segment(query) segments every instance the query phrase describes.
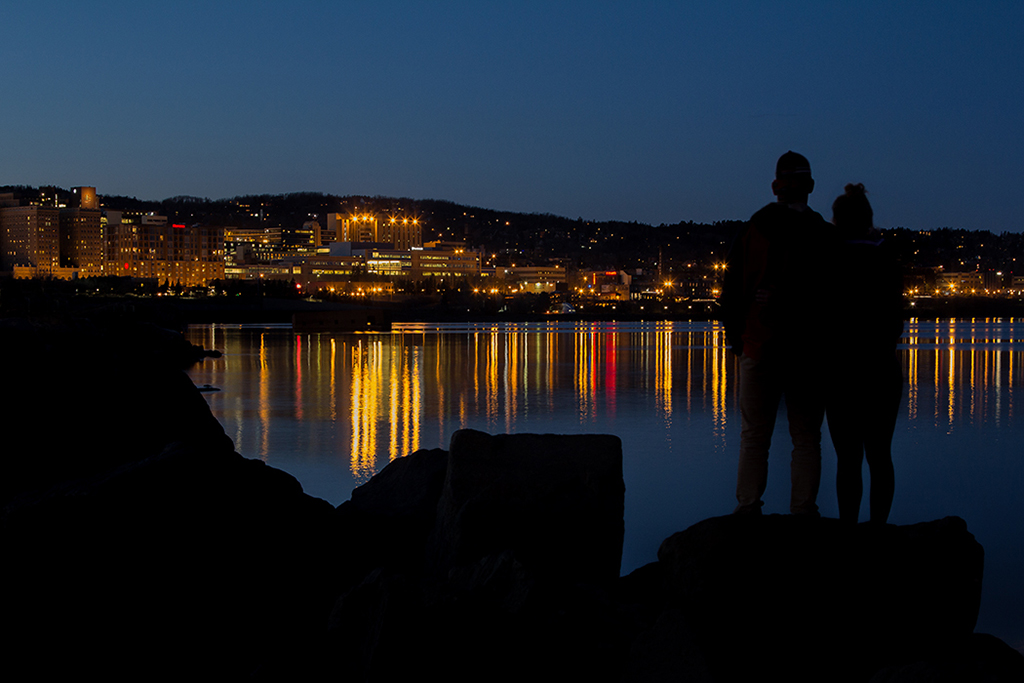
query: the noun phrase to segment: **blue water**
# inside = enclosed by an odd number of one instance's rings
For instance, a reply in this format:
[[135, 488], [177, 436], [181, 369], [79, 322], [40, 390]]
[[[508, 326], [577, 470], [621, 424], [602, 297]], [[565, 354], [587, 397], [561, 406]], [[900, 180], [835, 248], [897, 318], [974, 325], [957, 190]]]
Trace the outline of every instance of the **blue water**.
[[[732, 511], [739, 432], [735, 358], [725, 350], [722, 330], [716, 323], [629, 323], [404, 325], [387, 334], [295, 334], [287, 327], [202, 326], [188, 330], [191, 342], [224, 351], [224, 358], [207, 361], [191, 373], [196, 384], [213, 384], [223, 390], [207, 395], [211, 408], [244, 456], [261, 459], [296, 476], [307, 493], [337, 504], [391, 460], [420, 448], [446, 447], [455, 430], [469, 427], [489, 432], [612, 433], [622, 438], [626, 497], [623, 574], [654, 559], [662, 539], [704, 518]], [[1024, 483], [1024, 320], [910, 321], [900, 348], [906, 384], [893, 447], [897, 486], [890, 522], [904, 524], [959, 515], [985, 548], [985, 579], [978, 631], [991, 632], [1024, 651], [1024, 535], [1020, 528], [1019, 494]], [[781, 420], [772, 449], [765, 512], [788, 511], [788, 436]], [[835, 464], [825, 426], [821, 514], [838, 516], [834, 490]]]

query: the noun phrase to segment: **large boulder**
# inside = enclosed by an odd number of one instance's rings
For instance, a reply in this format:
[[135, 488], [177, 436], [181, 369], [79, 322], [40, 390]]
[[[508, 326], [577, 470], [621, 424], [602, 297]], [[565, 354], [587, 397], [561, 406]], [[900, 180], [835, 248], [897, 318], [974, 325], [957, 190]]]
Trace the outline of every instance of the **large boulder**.
[[[398, 680], [441, 674], [450, 680], [476, 679], [521, 680], [542, 671], [553, 677], [580, 677], [595, 681], [614, 676], [627, 649], [610, 591], [618, 577], [622, 545], [624, 489], [619, 438], [608, 436], [497, 435], [465, 430], [453, 434], [441, 481], [437, 477], [442, 452], [423, 451], [393, 462], [337, 510], [349, 523], [357, 519], [388, 535], [370, 554], [381, 564], [337, 601], [330, 622], [338, 676], [374, 680]], [[422, 574], [410, 555], [424, 547], [419, 535], [428, 519], [435, 526], [426, 543], [427, 572]]]
[[445, 576], [452, 568], [474, 564], [482, 558], [508, 550], [535, 576], [544, 580], [607, 583], [618, 578], [622, 553], [624, 496], [621, 443], [618, 437], [607, 435], [491, 435], [473, 430], [460, 430], [451, 437], [448, 466], [432, 542], [434, 572]]
[[873, 525], [846, 526], [835, 520], [775, 515], [767, 516], [730, 516], [707, 519], [663, 541], [658, 561], [665, 566], [667, 603], [681, 610], [702, 643], [704, 656], [720, 680], [740, 680], [772, 670], [787, 680], [865, 680], [880, 667], [903, 661], [916, 661], [960, 643], [972, 633], [979, 608], [984, 551], [958, 517], [909, 526]]
[[333, 506], [306, 495], [293, 476], [237, 454], [200, 393], [182, 369], [204, 355], [179, 335], [143, 325], [98, 326], [86, 321], [47, 323], [8, 320], [0, 323], [0, 344], [20, 399], [1, 415], [6, 446], [0, 469], [0, 543], [5, 580], [0, 592], [5, 634], [4, 672], [35, 678], [80, 678], [92, 673], [115, 679], [191, 678], [200, 670], [217, 679], [235, 679], [283, 661], [292, 671], [324, 631], [336, 591], [340, 547]]
[[262, 667], [286, 661], [288, 668], [309, 659], [303, 654], [324, 631], [333, 600], [339, 545], [333, 530], [333, 505], [306, 495], [292, 476], [234, 453], [188, 445], [171, 445], [163, 453], [87, 479], [60, 485], [34, 498], [22, 497], [6, 508], [0, 542], [5, 559], [4, 618], [8, 626], [6, 666], [30, 667], [34, 678], [77, 677], [85, 672], [103, 672], [106, 678], [186, 678], [200, 669], [219, 679], [244, 677]]
[[447, 471], [448, 453], [441, 449], [424, 449], [392, 461], [366, 483], [353, 490], [350, 499], [338, 507], [339, 528], [344, 529], [349, 560], [346, 564], [344, 581], [352, 586], [359, 581], [377, 567], [407, 572], [422, 573], [427, 539], [435, 523], [437, 508]]
[[203, 356], [205, 351], [188, 343], [180, 334], [143, 324], [98, 325], [86, 320], [43, 322], [15, 319], [0, 319], [0, 356], [4, 362], [7, 393], [10, 398], [0, 418], [4, 436], [4, 458], [0, 459], [0, 507], [18, 496], [69, 481], [102, 474], [112, 468], [160, 454], [169, 443], [189, 443], [233, 451], [233, 444], [184, 370]]

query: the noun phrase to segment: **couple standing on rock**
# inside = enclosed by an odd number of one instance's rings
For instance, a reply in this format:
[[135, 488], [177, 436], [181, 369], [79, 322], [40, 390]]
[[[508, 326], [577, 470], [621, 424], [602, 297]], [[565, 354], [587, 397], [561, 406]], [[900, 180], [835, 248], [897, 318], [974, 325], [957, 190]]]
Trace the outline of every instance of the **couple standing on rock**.
[[884, 524], [888, 517], [894, 489], [891, 443], [902, 390], [902, 377], [895, 349], [902, 330], [902, 275], [872, 225], [872, 212], [863, 185], [849, 185], [833, 205], [833, 220], [830, 224], [806, 205], [814, 186], [808, 159], [791, 151], [779, 158], [772, 189], [778, 200], [755, 213], [734, 244], [728, 257], [721, 301], [728, 343], [740, 359], [739, 394], [742, 426], [737, 489], [737, 514], [760, 514], [767, 481], [768, 454], [780, 401], [784, 398], [792, 444], [790, 513], [818, 516], [817, 496], [821, 470], [821, 427], [826, 414], [837, 457], [837, 492], [841, 520], [857, 523], [862, 492], [861, 467], [866, 455], [871, 475], [870, 521]]

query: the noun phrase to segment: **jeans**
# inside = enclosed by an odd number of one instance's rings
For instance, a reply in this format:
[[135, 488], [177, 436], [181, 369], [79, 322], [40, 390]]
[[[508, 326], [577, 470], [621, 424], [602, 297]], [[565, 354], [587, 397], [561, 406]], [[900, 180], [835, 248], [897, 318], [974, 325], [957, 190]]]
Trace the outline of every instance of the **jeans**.
[[783, 358], [754, 359], [744, 355], [740, 358], [740, 379], [739, 388], [742, 428], [737, 483], [737, 513], [760, 512], [767, 483], [768, 455], [781, 398], [785, 396], [789, 429], [793, 445], [791, 460], [791, 490], [790, 513], [818, 515], [816, 502], [821, 470], [821, 428], [824, 416], [824, 397], [819, 385], [820, 369], [807, 360], [790, 362]]

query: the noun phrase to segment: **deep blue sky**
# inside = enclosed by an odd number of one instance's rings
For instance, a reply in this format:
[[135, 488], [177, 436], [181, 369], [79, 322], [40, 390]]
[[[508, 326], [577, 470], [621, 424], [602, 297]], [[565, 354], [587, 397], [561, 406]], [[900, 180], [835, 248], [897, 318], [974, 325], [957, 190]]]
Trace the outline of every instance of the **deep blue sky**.
[[809, 156], [818, 185], [810, 203], [825, 214], [847, 181], [866, 183], [880, 227], [1022, 230], [1024, 214], [1024, 2], [599, 2], [211, 2], [36, 2], [5, 6], [0, 53], [3, 75], [0, 103], [0, 184], [95, 185], [100, 193], [156, 199], [182, 194], [219, 198], [243, 194], [303, 191], [445, 199], [486, 208], [655, 223], [745, 218], [772, 198], [769, 186], [777, 156], [790, 148]]

